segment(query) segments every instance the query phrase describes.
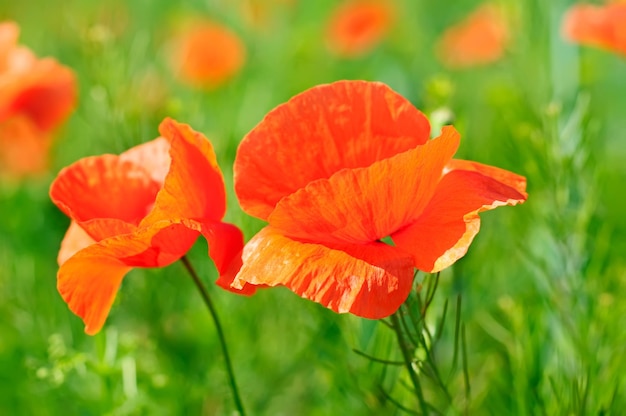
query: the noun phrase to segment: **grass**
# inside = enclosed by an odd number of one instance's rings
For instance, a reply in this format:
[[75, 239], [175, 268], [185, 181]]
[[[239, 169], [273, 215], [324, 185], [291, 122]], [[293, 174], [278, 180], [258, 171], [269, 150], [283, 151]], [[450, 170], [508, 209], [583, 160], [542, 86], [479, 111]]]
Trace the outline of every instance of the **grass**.
[[[443, 273], [424, 324], [438, 338], [431, 357], [451, 397], [448, 401], [423, 370], [420, 377], [426, 399], [448, 414], [617, 414], [626, 407], [626, 333], [623, 328], [626, 275], [625, 159], [626, 59], [608, 52], [575, 46], [559, 38], [560, 15], [573, 2], [525, 0], [504, 3], [518, 18], [507, 55], [494, 65], [460, 71], [446, 70], [435, 58], [432, 45], [442, 31], [478, 3], [397, 0], [403, 11], [385, 43], [365, 57], [347, 61], [328, 55], [320, 33], [333, 1], [298, 2], [293, 12], [282, 11], [266, 29], [255, 33], [239, 15], [234, 1], [167, 2], [142, 0], [97, 2], [68, 0], [50, 2], [46, 7], [27, 1], [0, 4], [0, 18], [16, 20], [22, 26], [21, 41], [42, 56], [53, 56], [76, 71], [80, 86], [79, 107], [58, 135], [49, 176], [22, 182], [2, 181], [0, 195], [0, 414], [50, 415], [231, 414], [233, 407], [215, 328], [181, 263], [159, 270], [133, 270], [125, 280], [104, 330], [93, 338], [84, 334], [81, 321], [71, 314], [56, 291], [56, 253], [69, 221], [49, 201], [46, 191], [56, 171], [83, 156], [123, 150], [156, 137], [158, 124], [167, 114], [203, 132], [214, 142], [230, 191], [228, 220], [240, 225], [249, 239], [263, 224], [242, 214], [232, 191], [232, 163], [238, 142], [271, 108], [310, 86], [340, 79], [383, 80], [428, 114], [443, 108], [451, 112], [463, 139], [458, 156], [502, 167], [527, 176], [529, 197], [525, 205], [484, 214], [481, 230], [465, 258]], [[215, 301], [223, 323], [244, 404], [251, 415], [405, 414], [399, 406], [416, 408], [408, 373], [399, 366], [367, 359], [353, 349], [383, 360], [402, 361], [394, 333], [384, 324], [332, 312], [281, 289], [263, 291], [250, 298], [237, 297], [212, 285], [216, 275], [200, 241], [188, 255]], [[231, 24], [249, 46], [247, 66], [231, 83], [209, 93], [190, 89], [172, 79], [164, 56], [169, 33], [180, 19], [190, 14], [213, 16]]]

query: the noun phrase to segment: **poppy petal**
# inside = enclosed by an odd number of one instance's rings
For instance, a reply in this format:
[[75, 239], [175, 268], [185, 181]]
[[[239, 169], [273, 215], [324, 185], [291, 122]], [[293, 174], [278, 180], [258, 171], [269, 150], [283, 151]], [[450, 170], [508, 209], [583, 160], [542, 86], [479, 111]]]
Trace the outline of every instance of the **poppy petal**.
[[495, 6], [491, 4], [483, 4], [463, 20], [445, 31], [437, 45], [437, 51], [440, 59], [445, 65], [455, 68], [464, 68], [476, 65], [486, 64], [497, 61], [503, 54], [507, 45], [509, 36], [507, 23], [502, 12]]
[[393, 21], [394, 10], [389, 2], [376, 0], [370, 1], [359, 0], [340, 3], [334, 11], [327, 28], [327, 38], [330, 49], [342, 56], [355, 57], [366, 53], [379, 43], [389, 29]]
[[[243, 210], [249, 214], [263, 219], [267, 218], [279, 200], [318, 179], [329, 178], [341, 169], [366, 167], [379, 160], [384, 159], [426, 143], [429, 137], [430, 126], [426, 117], [407, 100], [382, 83], [359, 81], [341, 81], [312, 88], [296, 96], [273, 110], [244, 138], [239, 146], [234, 166], [235, 189]], [[302, 150], [306, 142], [306, 151]]]
[[614, 3], [601, 6], [590, 4], [577, 4], [572, 6], [565, 15], [563, 20], [562, 31], [564, 38], [577, 43], [594, 46], [623, 53], [626, 54], [626, 31], [624, 23], [626, 20], [626, 4], [617, 3]]
[[76, 253], [86, 247], [95, 243], [96, 241], [79, 225], [75, 221], [71, 221], [70, 225], [61, 243], [61, 247], [58, 254], [57, 261], [60, 266]]
[[188, 125], [166, 118], [159, 127], [162, 136], [170, 142], [170, 151], [171, 165], [161, 190], [158, 194], [153, 211], [142, 221], [143, 225], [170, 218], [186, 218], [200, 220], [220, 220], [224, 217], [226, 207], [225, 202], [226, 198], [223, 177], [218, 165], [212, 144], [200, 133], [196, 132]]
[[452, 159], [446, 166], [446, 172], [457, 170], [474, 171], [482, 174], [482, 175], [490, 177], [516, 190], [522, 195], [527, 196], [526, 191], [527, 182], [525, 177], [514, 173], [510, 171], [489, 165], [482, 164], [477, 162], [458, 159]]
[[391, 236], [397, 247], [413, 255], [416, 268], [428, 272], [435, 272], [446, 268], [465, 255], [474, 236], [478, 233], [480, 225], [479, 212], [506, 205], [514, 205], [526, 201], [526, 195], [494, 178], [476, 171], [464, 170], [453, 170], [442, 178], [433, 197], [423, 213], [415, 223]]
[[125, 265], [120, 261], [103, 250], [100, 245], [95, 244], [77, 253], [60, 266], [57, 277], [57, 289], [71, 310], [84, 321], [86, 334], [95, 335], [102, 327], [109, 313], [122, 279], [131, 268]]
[[50, 187], [50, 196], [53, 202], [67, 215], [79, 223], [97, 241], [110, 236], [128, 232], [133, 229], [152, 207], [160, 187], [158, 183], [152, 180], [146, 170], [129, 161], [124, 161], [114, 155], [104, 155], [81, 159], [60, 172]]
[[14, 96], [11, 106], [12, 112], [27, 114], [42, 131], [48, 131], [54, 128], [68, 117], [75, 105], [77, 93], [76, 88], [76, 82], [73, 72], [68, 68], [61, 65], [55, 60], [51, 58], [44, 58], [36, 63], [35, 68], [23, 78], [21, 91]]
[[429, 202], [442, 175], [443, 170], [458, 148], [460, 140], [458, 132], [450, 125], [443, 129], [440, 137], [401, 154], [377, 162], [366, 168], [339, 171], [329, 179], [315, 181], [279, 202], [269, 218], [269, 223], [291, 238], [320, 242], [368, 243], [384, 238], [417, 219]]
[[393, 314], [406, 299], [411, 289], [413, 280], [412, 258], [394, 247], [381, 243], [373, 243], [365, 245], [348, 245], [332, 248], [319, 244], [303, 243], [286, 237], [277, 230], [268, 225], [247, 243], [243, 251], [243, 265], [233, 282], [233, 287], [240, 288], [246, 283], [270, 286], [284, 285], [300, 296], [317, 302], [339, 313], [349, 312], [366, 318], [377, 319]]
[[167, 139], [161, 137], [136, 146], [120, 154], [121, 161], [129, 161], [143, 168], [149, 173], [151, 178], [158, 184], [163, 184], [170, 167], [170, 157], [169, 153], [170, 145]]
[[48, 167], [48, 156], [51, 143], [51, 136], [46, 133], [42, 133], [33, 123], [30, 119], [22, 115], [19, 115], [0, 122], [0, 174], [7, 174], [14, 177], [20, 177], [32, 174], [39, 174], [45, 172]]

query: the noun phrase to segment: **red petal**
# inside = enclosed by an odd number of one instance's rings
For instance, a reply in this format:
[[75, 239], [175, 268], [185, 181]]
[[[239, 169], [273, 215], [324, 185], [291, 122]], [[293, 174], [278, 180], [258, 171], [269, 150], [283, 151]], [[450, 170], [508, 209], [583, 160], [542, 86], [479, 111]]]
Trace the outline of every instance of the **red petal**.
[[327, 36], [330, 48], [340, 55], [350, 57], [356, 56], [366, 53], [382, 40], [394, 19], [392, 6], [389, 2], [376, 0], [370, 1], [361, 1], [341, 2], [334, 11], [327, 28]]
[[452, 126], [443, 128], [442, 136], [414, 149], [375, 163], [366, 168], [340, 171], [327, 180], [315, 181], [279, 202], [269, 218], [269, 223], [289, 237], [317, 242], [340, 242], [362, 244], [382, 239], [416, 220], [429, 202], [442, 175], [443, 169], [457, 150], [460, 136]]
[[170, 143], [171, 165], [163, 186], [157, 197], [154, 209], [149, 216], [145, 218], [142, 224], [147, 224], [160, 220], [171, 218], [187, 218], [202, 221], [209, 220], [218, 221], [222, 219], [225, 213], [226, 206], [224, 181], [211, 143], [201, 134], [196, 132], [189, 126], [167, 118], [160, 125], [160, 132]]
[[53, 129], [67, 118], [76, 105], [76, 81], [72, 71], [50, 58], [39, 60], [28, 76], [21, 79], [22, 89], [20, 93], [16, 95], [11, 106], [13, 112], [27, 114], [41, 130], [46, 131]]
[[139, 166], [113, 155], [104, 155], [81, 159], [60, 172], [51, 185], [50, 194], [52, 201], [67, 215], [79, 223], [96, 240], [131, 231], [151, 209], [160, 186], [150, 178], [148, 173]]
[[248, 242], [243, 251], [243, 266], [233, 282], [234, 287], [241, 287], [246, 283], [271, 286], [284, 285], [301, 296], [319, 303], [339, 313], [351, 312], [356, 315], [372, 319], [382, 318], [395, 312], [404, 301], [411, 290], [413, 279], [412, 258], [394, 247], [379, 243], [364, 245], [353, 245], [331, 248], [318, 244], [303, 243], [287, 238], [271, 227], [266, 227]]
[[202, 223], [202, 235], [206, 238], [209, 245], [209, 255], [214, 262], [220, 274], [223, 274], [240, 253], [244, 244], [243, 234], [239, 228], [231, 224], [219, 222], [213, 223]]
[[505, 205], [515, 205], [526, 200], [527, 195], [493, 178], [474, 171], [454, 170], [444, 176], [427, 208], [416, 222], [391, 236], [396, 246], [414, 256], [415, 267], [426, 272], [436, 272], [449, 266], [465, 254], [474, 237], [478, 233], [480, 224], [478, 213]]
[[273, 110], [245, 137], [239, 146], [234, 166], [235, 190], [244, 211], [265, 220], [280, 199], [298, 190], [316, 179], [328, 178], [343, 168], [366, 167], [379, 160], [385, 159], [424, 143], [428, 140], [430, 127], [426, 118], [405, 99], [381, 83], [358, 81], [340, 81], [332, 84], [317, 86], [296, 96]]
[[514, 173], [507, 170], [492, 166], [483, 164], [477, 162], [458, 159], [452, 159], [446, 166], [446, 171], [459, 170], [474, 171], [482, 174], [482, 175], [490, 177], [518, 191], [518, 192], [526, 197], [526, 186], [527, 182], [525, 177]]

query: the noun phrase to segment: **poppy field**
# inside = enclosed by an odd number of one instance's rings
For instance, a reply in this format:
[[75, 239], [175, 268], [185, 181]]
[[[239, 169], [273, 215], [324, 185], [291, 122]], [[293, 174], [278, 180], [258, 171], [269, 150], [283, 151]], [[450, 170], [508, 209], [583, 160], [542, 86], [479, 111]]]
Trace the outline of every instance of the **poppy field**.
[[35, 415], [345, 415], [622, 414], [626, 408], [626, 305], [620, 300], [626, 291], [626, 4], [619, 0], [573, 1], [295, 0], [113, 1], [55, 0], [43, 7], [35, 1], [0, 2], [0, 414]]

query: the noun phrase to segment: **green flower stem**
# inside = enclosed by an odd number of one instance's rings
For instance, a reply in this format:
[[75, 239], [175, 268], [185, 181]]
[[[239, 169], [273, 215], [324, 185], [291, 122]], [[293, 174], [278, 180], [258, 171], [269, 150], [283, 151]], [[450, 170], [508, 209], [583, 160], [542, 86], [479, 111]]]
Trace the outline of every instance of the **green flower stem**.
[[398, 314], [400, 313], [398, 309], [394, 314], [390, 316], [391, 321], [398, 340], [398, 342], [404, 361], [405, 367], [406, 367], [412, 382], [417, 399], [421, 408], [422, 414], [426, 415], [429, 414], [422, 390], [420, 382], [413, 366], [412, 354], [402, 332], [402, 328]]
[[198, 275], [186, 256], [184, 256], [180, 259], [190, 275], [201, 295], [211, 315], [214, 322], [224, 358], [229, 379], [229, 381], [235, 404], [240, 416], [245, 416], [245, 411], [239, 394], [235, 377], [228, 351], [224, 333], [214, 305], [205, 286], [200, 279]]

